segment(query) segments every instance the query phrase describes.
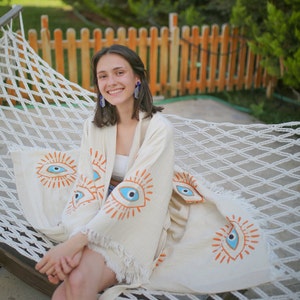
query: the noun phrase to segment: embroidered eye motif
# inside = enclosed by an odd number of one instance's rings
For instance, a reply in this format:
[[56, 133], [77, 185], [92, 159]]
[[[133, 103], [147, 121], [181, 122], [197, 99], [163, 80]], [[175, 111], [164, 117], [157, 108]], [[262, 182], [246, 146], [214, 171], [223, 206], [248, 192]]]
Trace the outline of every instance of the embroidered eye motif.
[[173, 181], [173, 185], [174, 189], [186, 202], [190, 204], [195, 203], [199, 203], [204, 202], [204, 199], [202, 195], [198, 192], [197, 188], [197, 184], [196, 180], [193, 176], [188, 173], [184, 172], [177, 172], [174, 174]]
[[66, 210], [67, 214], [71, 214], [73, 212], [80, 206], [86, 205], [96, 200], [96, 188], [93, 181], [88, 179], [88, 178], [81, 175], [77, 185], [76, 186], [74, 190], [72, 198]]
[[227, 218], [229, 223], [219, 230], [215, 235], [213, 239], [214, 243], [212, 245], [213, 251], [216, 255], [214, 259], [220, 263], [226, 262], [229, 263], [232, 261], [235, 261], [239, 259], [243, 259], [245, 255], [249, 255], [251, 251], [255, 250], [255, 245], [258, 244], [260, 235], [259, 235], [258, 230], [254, 225], [247, 220], [243, 221], [240, 217], [237, 220], [233, 215], [231, 219]]
[[115, 188], [107, 199], [105, 204], [104, 209], [106, 213], [111, 215], [111, 218], [117, 218], [121, 220], [127, 218], [134, 217], [138, 213], [146, 206], [147, 202], [151, 200], [150, 196], [152, 195], [153, 186], [152, 182], [152, 178], [149, 173], [145, 170], [141, 171], [138, 170], [134, 175], [127, 178], [122, 182]]
[[76, 169], [75, 160], [69, 155], [63, 152], [56, 151], [46, 154], [40, 161], [36, 167], [36, 173], [41, 183], [45, 186], [49, 188], [59, 188], [62, 186], [69, 186], [75, 181], [76, 175]]
[[103, 154], [96, 150], [96, 151], [91, 148], [90, 149], [90, 153], [91, 161], [93, 169], [93, 180], [94, 180], [98, 195], [100, 199], [103, 199], [104, 191], [104, 184], [101, 184], [101, 180], [103, 177], [106, 171], [106, 160]]

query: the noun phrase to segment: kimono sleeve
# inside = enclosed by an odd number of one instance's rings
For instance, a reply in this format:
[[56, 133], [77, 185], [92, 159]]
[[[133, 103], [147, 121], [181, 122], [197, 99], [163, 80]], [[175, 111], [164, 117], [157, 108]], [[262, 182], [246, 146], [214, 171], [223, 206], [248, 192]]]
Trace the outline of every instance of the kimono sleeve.
[[91, 126], [94, 126], [90, 118], [84, 124], [83, 134], [81, 142], [78, 165], [77, 177], [76, 182], [63, 212], [62, 217], [62, 222], [65, 229], [69, 236], [74, 234], [82, 229], [84, 225], [88, 223], [96, 214], [100, 210], [100, 205], [97, 193], [97, 188], [95, 184], [93, 167], [90, 160], [90, 139], [89, 134]]

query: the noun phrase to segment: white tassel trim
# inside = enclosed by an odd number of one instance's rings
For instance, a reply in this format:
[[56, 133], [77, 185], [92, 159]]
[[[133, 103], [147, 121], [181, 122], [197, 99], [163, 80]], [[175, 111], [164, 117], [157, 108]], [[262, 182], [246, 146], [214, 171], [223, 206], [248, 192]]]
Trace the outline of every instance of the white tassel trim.
[[[148, 282], [150, 275], [150, 271], [136, 261], [136, 259], [127, 252], [124, 246], [116, 242], [111, 239], [89, 229], [81, 230], [81, 232], [87, 235], [89, 242], [88, 247], [93, 250], [101, 254], [104, 258], [108, 267], [114, 271], [116, 275], [118, 282], [124, 282], [127, 284], [131, 284], [139, 282], [144, 283]], [[113, 251], [122, 261], [123, 267], [118, 266], [111, 258], [107, 252], [108, 249]]]

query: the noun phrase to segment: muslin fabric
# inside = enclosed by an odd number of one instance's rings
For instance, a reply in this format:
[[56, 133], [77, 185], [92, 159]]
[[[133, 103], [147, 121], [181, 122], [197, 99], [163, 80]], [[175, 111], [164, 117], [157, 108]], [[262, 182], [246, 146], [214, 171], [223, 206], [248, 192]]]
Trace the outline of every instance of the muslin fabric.
[[151, 118], [145, 118], [141, 112], [129, 158], [128, 168], [124, 180], [107, 196], [115, 158], [117, 125], [98, 129], [90, 118], [84, 124], [82, 143], [80, 149], [61, 151], [53, 149], [15, 149], [11, 151], [14, 166], [18, 195], [24, 211], [24, 215], [34, 228], [42, 232], [55, 242], [62, 242], [79, 231], [87, 234], [89, 242], [88, 247], [100, 253], [104, 256], [108, 266], [116, 273], [120, 286], [108, 290], [101, 298], [112, 299], [125, 288], [138, 287], [181, 293], [213, 293], [246, 288], [272, 280], [274, 276], [266, 239], [258, 221], [254, 217], [255, 209], [250, 209], [245, 200], [238, 195], [209, 184], [199, 177], [179, 168], [174, 162], [173, 131], [171, 124], [162, 114], [157, 113]]

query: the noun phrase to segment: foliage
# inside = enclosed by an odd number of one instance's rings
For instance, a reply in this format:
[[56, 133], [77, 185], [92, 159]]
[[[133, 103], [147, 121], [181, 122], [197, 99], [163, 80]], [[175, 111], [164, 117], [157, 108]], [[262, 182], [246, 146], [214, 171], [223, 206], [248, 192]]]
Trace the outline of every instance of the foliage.
[[263, 122], [268, 124], [272, 124], [295, 121], [300, 121], [300, 103], [292, 99], [281, 94], [281, 91], [276, 90], [271, 99], [266, 99], [265, 89], [251, 89], [253, 90], [229, 91], [224, 91], [212, 94], [210, 94], [214, 96], [225, 101], [235, 108], [241, 111], [249, 113], [259, 120]]
[[62, 0], [70, 5], [71, 5], [85, 15], [89, 14], [90, 16], [93, 14], [96, 20], [98, 15], [102, 18], [107, 17], [112, 26], [134, 26], [139, 27], [144, 26], [146, 27], [155, 26], [159, 27], [168, 25], [168, 14], [174, 12], [178, 13], [180, 26], [187, 25], [196, 25], [201, 26], [204, 24], [211, 24], [215, 23], [221, 25], [228, 22], [230, 15], [232, 6], [234, 5], [235, 0], [167, 0], [163, 1], [157, 0], [130, 0], [126, 1], [120, 0], [78, 0], [74, 1], [70, 0]]
[[254, 53], [263, 55], [261, 63], [270, 75], [282, 80], [284, 84], [300, 91], [300, 10], [300, 0], [275, 0], [271, 1], [263, 0], [255, 0], [251, 1], [245, 0], [237, 0], [232, 12], [231, 23], [237, 26], [244, 26], [245, 34], [249, 41], [249, 45]]

